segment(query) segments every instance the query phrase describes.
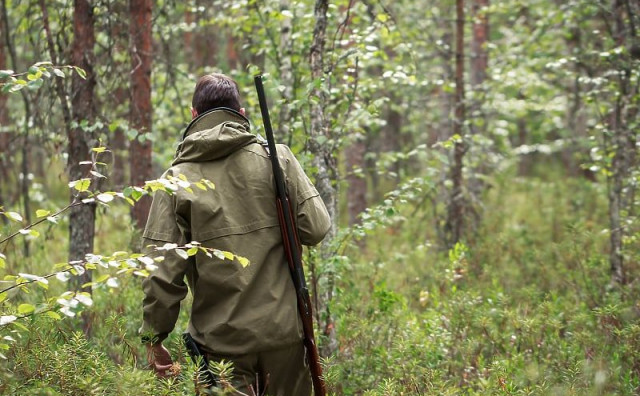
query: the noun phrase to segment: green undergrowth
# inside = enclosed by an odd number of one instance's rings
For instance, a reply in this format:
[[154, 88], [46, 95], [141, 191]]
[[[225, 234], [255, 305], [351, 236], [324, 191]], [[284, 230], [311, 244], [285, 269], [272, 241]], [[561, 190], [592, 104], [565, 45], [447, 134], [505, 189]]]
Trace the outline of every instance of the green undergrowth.
[[[398, 207], [393, 224], [370, 231], [362, 246], [348, 248], [338, 270], [338, 288], [331, 306], [339, 343], [338, 351], [324, 363], [330, 394], [348, 395], [633, 395], [640, 389], [640, 307], [636, 305], [640, 291], [636, 281], [619, 288], [610, 284], [607, 245], [606, 191], [602, 185], [578, 179], [520, 178], [509, 175], [491, 181], [483, 203], [482, 220], [473, 236], [450, 251], [439, 251], [430, 208]], [[147, 368], [146, 354], [138, 339], [142, 296], [139, 277], [120, 278], [119, 287], [94, 289], [94, 304], [86, 313], [94, 320], [89, 341], [81, 334], [79, 317], [59, 321], [39, 315], [1, 332], [0, 336], [16, 339], [0, 364], [0, 395], [193, 395], [192, 367], [185, 358], [178, 334], [186, 327], [188, 311], [183, 308], [177, 327], [167, 343], [184, 373], [172, 381], [158, 381]], [[125, 207], [114, 207], [98, 215], [96, 251], [106, 253], [130, 248], [133, 244]], [[34, 273], [46, 273], [48, 263], [65, 260], [64, 226], [45, 235], [49, 247], [36, 249], [24, 263]], [[23, 298], [33, 301], [65, 285], [52, 282], [49, 291], [34, 289]], [[637, 273], [633, 260], [628, 260], [628, 274]], [[10, 247], [17, 256], [20, 245]]]
[[[521, 395], [632, 395], [640, 389], [640, 308], [637, 304], [639, 293], [637, 281], [618, 289], [610, 284], [607, 244], [605, 191], [601, 185], [582, 180], [511, 179], [509, 183], [496, 180], [487, 194], [482, 222], [473, 238], [447, 252], [437, 251], [429, 217], [416, 215], [410, 207], [398, 226], [381, 230], [369, 237], [366, 252], [351, 255], [349, 277], [342, 277], [341, 291], [333, 306], [340, 340], [340, 351], [332, 358], [329, 371], [333, 390], [339, 394], [392, 395], [484, 395], [488, 394]], [[635, 271], [631, 262], [629, 274]]]

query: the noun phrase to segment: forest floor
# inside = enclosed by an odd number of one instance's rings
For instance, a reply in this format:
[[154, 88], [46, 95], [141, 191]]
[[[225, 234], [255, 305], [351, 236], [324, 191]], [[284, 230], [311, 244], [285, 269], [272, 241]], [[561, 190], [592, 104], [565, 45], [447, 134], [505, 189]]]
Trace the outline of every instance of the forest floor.
[[[447, 252], [437, 250], [431, 208], [404, 204], [395, 211], [393, 224], [371, 230], [362, 244], [348, 247], [336, 268], [337, 286], [331, 308], [339, 343], [337, 352], [325, 362], [330, 393], [340, 395], [633, 395], [640, 389], [640, 308], [637, 304], [640, 291], [636, 281], [622, 287], [610, 285], [607, 245], [606, 185], [565, 177], [558, 172], [524, 178], [508, 172], [488, 181], [481, 219], [473, 238]], [[192, 366], [188, 364], [178, 334], [186, 327], [187, 309], [182, 310], [178, 325], [166, 344], [183, 367], [183, 375], [167, 381], [156, 380], [146, 368], [146, 355], [138, 337], [142, 296], [139, 277], [124, 277], [117, 288], [100, 287], [94, 290], [94, 303], [86, 313], [94, 324], [89, 341], [77, 331], [79, 319], [56, 320], [39, 314], [0, 334], [16, 340], [0, 364], [0, 395], [160, 395], [193, 394]], [[96, 252], [123, 250], [134, 239], [128, 226], [128, 208], [115, 206], [98, 212]], [[66, 261], [65, 224], [42, 231], [44, 244], [33, 247], [32, 257], [21, 259], [20, 265], [31, 273], [44, 274], [54, 263]], [[51, 290], [33, 290], [26, 299], [45, 298], [62, 284], [51, 285]], [[637, 263], [628, 262], [628, 273], [637, 273]], [[7, 271], [17, 270], [7, 262]]]

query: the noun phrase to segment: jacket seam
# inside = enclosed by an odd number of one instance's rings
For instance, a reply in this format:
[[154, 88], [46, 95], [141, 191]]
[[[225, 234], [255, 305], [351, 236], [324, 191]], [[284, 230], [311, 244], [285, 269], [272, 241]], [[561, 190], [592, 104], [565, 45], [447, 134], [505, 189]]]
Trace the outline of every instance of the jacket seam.
[[201, 242], [232, 235], [244, 235], [262, 229], [279, 226], [279, 223], [277, 219], [270, 219], [266, 220], [263, 220], [239, 226], [229, 227], [223, 228], [213, 231], [195, 234], [192, 234], [193, 239]]

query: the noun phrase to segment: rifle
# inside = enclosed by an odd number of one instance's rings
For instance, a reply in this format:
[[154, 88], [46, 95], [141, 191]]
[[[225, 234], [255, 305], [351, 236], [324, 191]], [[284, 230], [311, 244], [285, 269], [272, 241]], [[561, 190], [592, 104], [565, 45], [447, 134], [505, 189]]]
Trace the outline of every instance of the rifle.
[[279, 163], [265, 94], [262, 82], [262, 75], [256, 75], [254, 79], [260, 106], [275, 181], [276, 193], [276, 203], [285, 252], [289, 266], [291, 277], [296, 291], [298, 307], [303, 326], [303, 340], [307, 353], [307, 359], [310, 369], [315, 396], [325, 396], [326, 392], [319, 355], [315, 341], [311, 303], [302, 265], [301, 250], [297, 229], [294, 223], [290, 201], [286, 192], [283, 173]]
[[189, 354], [192, 360], [198, 367], [198, 374], [197, 383], [201, 384], [208, 388], [216, 386], [216, 382], [214, 377], [208, 366], [208, 362], [206, 358], [202, 353], [199, 346], [189, 333], [186, 332], [182, 334], [182, 338]]

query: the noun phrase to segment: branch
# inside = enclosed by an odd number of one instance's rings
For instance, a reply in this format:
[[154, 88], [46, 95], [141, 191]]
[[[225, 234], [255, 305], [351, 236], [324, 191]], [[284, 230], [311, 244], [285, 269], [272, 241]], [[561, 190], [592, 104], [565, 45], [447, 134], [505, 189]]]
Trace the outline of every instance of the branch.
[[28, 225], [20, 230], [13, 233], [8, 236], [0, 241], [0, 244], [4, 243], [16, 236], [22, 231], [30, 229], [40, 224], [46, 220], [50, 217], [54, 217], [59, 215], [63, 213], [72, 207], [84, 204], [76, 198], [72, 203], [54, 213], [53, 215], [45, 217], [35, 222]]

